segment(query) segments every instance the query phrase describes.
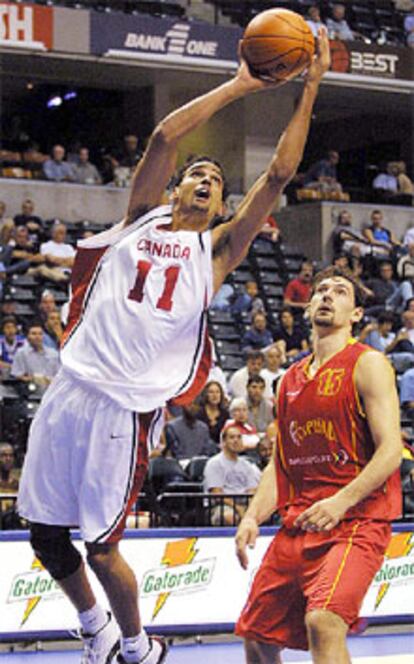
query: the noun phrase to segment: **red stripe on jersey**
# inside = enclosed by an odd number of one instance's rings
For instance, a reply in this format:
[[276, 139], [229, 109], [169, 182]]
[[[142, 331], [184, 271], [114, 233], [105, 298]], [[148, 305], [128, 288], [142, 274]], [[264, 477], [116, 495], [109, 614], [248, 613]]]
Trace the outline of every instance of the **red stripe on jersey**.
[[148, 435], [155, 411], [138, 414], [139, 427], [138, 438], [138, 449], [133, 482], [125, 508], [117, 526], [106, 541], [109, 543], [116, 543], [121, 539], [126, 523], [127, 517], [137, 500], [145, 479], [148, 466]]
[[211, 343], [207, 330], [204, 337], [204, 344], [200, 360], [192, 383], [186, 391], [170, 400], [170, 404], [181, 406], [191, 404], [201, 391], [207, 381], [211, 366], [212, 356], [211, 347]]
[[61, 345], [63, 346], [80, 320], [84, 307], [87, 292], [97, 268], [99, 262], [102, 257], [110, 245], [97, 248], [78, 248], [75, 259], [74, 265], [72, 269], [71, 284], [72, 293], [69, 312], [68, 321], [62, 340]]

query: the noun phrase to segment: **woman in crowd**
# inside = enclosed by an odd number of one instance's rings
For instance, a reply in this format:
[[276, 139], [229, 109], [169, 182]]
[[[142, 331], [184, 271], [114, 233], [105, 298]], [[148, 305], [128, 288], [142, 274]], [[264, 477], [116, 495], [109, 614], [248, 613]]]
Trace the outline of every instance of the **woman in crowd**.
[[200, 412], [196, 417], [206, 423], [209, 429], [211, 439], [219, 446], [220, 441], [220, 432], [224, 424], [229, 417], [229, 412], [227, 406], [227, 401], [222, 387], [220, 383], [216, 381], [209, 381], [204, 388], [200, 396]]

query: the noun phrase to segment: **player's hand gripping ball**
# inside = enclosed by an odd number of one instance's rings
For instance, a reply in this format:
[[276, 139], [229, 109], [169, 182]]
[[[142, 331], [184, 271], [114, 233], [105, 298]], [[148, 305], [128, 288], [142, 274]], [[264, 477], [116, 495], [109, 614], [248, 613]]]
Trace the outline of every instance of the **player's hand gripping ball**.
[[298, 76], [311, 64], [315, 51], [315, 41], [311, 29], [301, 15], [286, 9], [270, 9], [255, 16], [246, 27], [241, 44], [241, 54], [246, 61], [253, 76], [267, 81], [276, 82], [288, 81]]

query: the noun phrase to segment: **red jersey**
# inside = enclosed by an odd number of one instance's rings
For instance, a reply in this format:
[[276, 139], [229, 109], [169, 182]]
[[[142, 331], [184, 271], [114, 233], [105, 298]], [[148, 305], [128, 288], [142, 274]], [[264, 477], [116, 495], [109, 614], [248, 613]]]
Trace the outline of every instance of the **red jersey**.
[[[351, 482], [363, 469], [374, 454], [375, 446], [362, 405], [356, 390], [354, 379], [354, 370], [361, 355], [371, 348], [351, 339], [347, 346], [321, 367], [313, 377], [309, 377], [308, 368], [311, 361], [309, 357], [291, 366], [282, 379], [278, 401], [279, 438], [276, 459], [276, 469], [278, 493], [278, 508], [285, 524], [290, 527], [298, 514], [315, 502], [333, 495], [340, 489]], [[384, 484], [347, 512], [345, 518], [363, 518], [391, 520], [399, 516], [401, 511], [401, 490], [398, 470]]]

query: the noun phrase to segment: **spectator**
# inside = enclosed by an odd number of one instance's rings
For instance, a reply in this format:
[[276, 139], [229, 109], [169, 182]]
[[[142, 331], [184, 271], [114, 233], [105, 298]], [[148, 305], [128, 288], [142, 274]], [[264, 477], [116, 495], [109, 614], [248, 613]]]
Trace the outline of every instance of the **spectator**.
[[379, 268], [379, 277], [375, 277], [367, 280], [367, 285], [374, 295], [369, 298], [368, 305], [365, 309], [366, 314], [370, 316], [378, 315], [386, 306], [393, 295], [395, 295], [398, 289], [398, 285], [393, 278], [393, 267], [391, 262], [386, 260], [381, 262]]
[[102, 183], [102, 179], [95, 165], [89, 161], [89, 149], [86, 147], [80, 147], [78, 155], [78, 162], [72, 165], [72, 169], [74, 182], [81, 184], [97, 185]]
[[318, 5], [310, 5], [308, 8], [307, 14], [305, 18], [307, 23], [309, 26], [314, 36], [317, 37], [319, 29], [325, 25], [321, 19], [320, 13], [320, 9]]
[[49, 313], [54, 312], [58, 310], [54, 294], [49, 290], [44, 290], [41, 295], [39, 304], [38, 309], [38, 314], [37, 318], [44, 324], [45, 324], [48, 317]]
[[398, 204], [400, 201], [399, 181], [400, 167], [398, 162], [391, 161], [387, 163], [385, 168], [375, 178], [372, 183], [372, 187], [376, 194], [376, 199], [377, 199], [386, 203], [393, 203]]
[[0, 365], [2, 377], [8, 377], [10, 372], [14, 357], [18, 349], [23, 346], [24, 340], [24, 336], [18, 333], [17, 324], [16, 320], [14, 316], [3, 317], [1, 329], [2, 329], [2, 334], [0, 337]]
[[414, 415], [414, 368], [408, 368], [403, 374], [400, 381], [400, 401], [401, 407], [405, 410], [411, 411], [411, 414]]
[[231, 378], [229, 384], [230, 392], [233, 397], [240, 397], [247, 398], [247, 383], [249, 376], [261, 373], [264, 365], [265, 357], [261, 351], [255, 350], [251, 350], [247, 352], [246, 361], [246, 366], [236, 371]]
[[280, 238], [280, 230], [276, 221], [273, 216], [269, 215], [266, 219], [262, 227], [258, 236], [259, 237], [273, 243], [279, 242]]
[[265, 386], [265, 380], [259, 375], [254, 375], [249, 378], [247, 385], [247, 390], [248, 396], [247, 400], [248, 414], [248, 423], [256, 429], [259, 434], [264, 434], [268, 426], [274, 420], [272, 406], [264, 396]]
[[282, 341], [285, 354], [290, 359], [294, 358], [300, 352], [309, 350], [309, 345], [307, 340], [307, 336], [303, 329], [297, 324], [295, 322], [291, 308], [284, 306], [281, 310], [279, 316], [280, 325], [275, 334], [275, 341]]
[[343, 41], [354, 40], [354, 35], [345, 18], [345, 5], [338, 3], [333, 5], [332, 10], [332, 16], [327, 19], [326, 24], [328, 31], [329, 39], [338, 39]]
[[387, 348], [387, 352], [394, 367], [397, 373], [404, 373], [407, 369], [412, 367], [414, 363], [414, 312], [410, 311], [406, 311], [402, 313], [401, 317], [403, 325], [397, 333], [394, 340]]
[[233, 425], [238, 429], [242, 437], [242, 449], [243, 451], [255, 449], [260, 440], [260, 437], [255, 427], [248, 422], [249, 413], [246, 399], [240, 397], [232, 400], [229, 409], [231, 419], [227, 421], [225, 426]]
[[394, 314], [389, 311], [382, 311], [378, 317], [377, 322], [371, 322], [365, 325], [359, 336], [359, 341], [366, 344], [383, 353], [387, 353], [388, 349], [394, 340], [396, 335], [392, 330], [394, 322]]
[[40, 324], [33, 323], [28, 329], [27, 338], [27, 343], [17, 350], [13, 362], [11, 370], [11, 375], [24, 383], [34, 383], [37, 388], [37, 392], [40, 396], [44, 393], [59, 369], [59, 357], [58, 352], [50, 348], [44, 348], [43, 343], [43, 329]]
[[[260, 480], [260, 472], [254, 465], [245, 459], [239, 457], [242, 447], [241, 435], [237, 428], [232, 425], [228, 425], [223, 430], [221, 440], [222, 451], [207, 461], [204, 471], [204, 492], [220, 495], [229, 495], [242, 494], [253, 495]], [[212, 525], [234, 525], [238, 523], [246, 510], [248, 502], [231, 498], [224, 498], [224, 506], [217, 505], [212, 511], [210, 517]]]
[[57, 282], [66, 282], [70, 279], [71, 269], [74, 262], [75, 250], [71, 245], [65, 242], [66, 236], [66, 228], [64, 224], [57, 222], [53, 225], [52, 234], [52, 239], [41, 245], [41, 253], [44, 259], [45, 264], [29, 270], [29, 274], [36, 276], [40, 276], [46, 279]]
[[398, 261], [397, 266], [397, 271], [398, 277], [402, 280], [410, 279], [413, 280], [414, 278], [414, 237], [412, 241], [407, 244], [408, 253], [403, 255]]
[[39, 252], [37, 244], [29, 238], [29, 232], [27, 226], [20, 226], [15, 229], [14, 238], [7, 249], [4, 253], [3, 258], [5, 263], [7, 275], [18, 273], [24, 273], [28, 271], [32, 265], [41, 263], [45, 260]]
[[265, 386], [264, 397], [271, 402], [273, 401], [273, 381], [283, 375], [285, 371], [282, 367], [286, 359], [281, 349], [277, 345], [273, 345], [265, 352], [266, 366], [260, 373], [265, 382]]
[[238, 295], [231, 307], [231, 311], [234, 315], [238, 315], [249, 312], [253, 315], [257, 312], [265, 312], [265, 307], [263, 301], [258, 294], [259, 293], [257, 284], [254, 280], [250, 280], [244, 283], [244, 291]]
[[216, 446], [210, 437], [209, 429], [206, 423], [198, 419], [198, 415], [200, 411], [200, 406], [195, 402], [182, 407], [182, 415], [170, 421], [166, 424], [165, 431], [167, 450], [171, 452], [172, 456], [178, 459], [189, 459], [197, 455], [212, 456], [217, 450]]
[[257, 466], [261, 472], [263, 471], [271, 460], [273, 450], [275, 447], [277, 439], [278, 429], [277, 423], [273, 422], [267, 427], [265, 436], [260, 440], [256, 448], [247, 452], [246, 454], [246, 458]]
[[6, 293], [3, 298], [3, 300], [0, 304], [0, 326], [2, 326], [4, 319], [11, 316], [16, 320], [18, 332], [21, 333], [23, 328], [24, 321], [17, 315], [17, 304], [12, 295], [8, 293]]
[[6, 205], [4, 201], [0, 201], [0, 245], [7, 245], [11, 238], [14, 230], [14, 223], [12, 218], [6, 216]]
[[41, 240], [44, 232], [43, 220], [39, 216], [34, 214], [35, 207], [32, 199], [26, 198], [22, 204], [22, 213], [14, 216], [14, 223], [16, 227], [24, 226], [28, 229], [30, 241], [37, 246], [39, 246]]
[[298, 276], [290, 281], [287, 285], [284, 292], [284, 298], [283, 303], [284, 307], [291, 307], [293, 311], [302, 314], [308, 305], [312, 290], [312, 283], [314, 270], [313, 265], [310, 261], [304, 261], [301, 266]]
[[64, 160], [65, 154], [65, 148], [61, 145], [58, 144], [53, 146], [51, 156], [52, 157], [43, 163], [43, 173], [47, 180], [58, 182], [66, 181], [71, 182], [73, 181], [73, 172], [72, 165]]
[[142, 156], [142, 152], [138, 146], [139, 141], [137, 136], [133, 134], [129, 134], [123, 137], [123, 147], [122, 151], [118, 156], [118, 161], [120, 166], [127, 167], [131, 169], [134, 169], [140, 160]]
[[47, 319], [45, 325], [43, 339], [43, 344], [45, 348], [52, 348], [58, 351], [59, 349], [63, 334], [63, 329], [60, 315], [59, 311], [53, 311], [48, 314]]
[[404, 30], [406, 34], [406, 43], [410, 48], [414, 48], [414, 8], [410, 12], [404, 19]]
[[414, 192], [414, 184], [408, 176], [406, 172], [406, 165], [404, 161], [400, 161], [396, 163], [398, 186], [398, 190], [401, 196], [407, 196], [407, 203], [410, 204], [412, 203]]
[[[354, 256], [364, 256], [368, 254], [375, 253], [377, 248], [368, 241], [361, 230], [352, 227], [352, 214], [347, 210], [343, 210], [338, 214], [337, 223], [332, 235], [333, 249], [335, 254], [345, 252]], [[384, 251], [382, 247], [378, 254], [383, 255]]]
[[215, 295], [210, 305], [210, 309], [218, 311], [230, 311], [232, 301], [233, 301], [235, 293], [233, 286], [229, 283], [225, 281], [221, 286]]
[[197, 418], [207, 424], [210, 437], [218, 446], [220, 442], [220, 433], [225, 423], [229, 417], [229, 412], [227, 406], [227, 401], [222, 387], [220, 383], [215, 381], [209, 381], [204, 388], [200, 396], [200, 409]]
[[403, 242], [404, 247], [408, 248], [409, 243], [414, 243], [414, 226], [411, 227], [409, 227], [405, 233], [404, 237]]
[[[0, 442], [0, 493], [4, 493], [17, 494], [19, 486], [19, 474], [14, 467], [15, 463], [15, 457], [14, 450], [11, 444], [4, 442]], [[1, 501], [0, 506], [0, 512], [3, 512], [13, 506], [13, 501]]]
[[327, 157], [313, 164], [304, 176], [303, 182], [303, 186], [308, 189], [316, 189], [322, 192], [342, 192], [342, 187], [337, 178], [337, 165], [339, 162], [339, 153], [331, 149], [328, 153]]
[[241, 345], [243, 350], [250, 349], [257, 350], [265, 348], [273, 343], [273, 337], [271, 332], [267, 328], [267, 322], [266, 315], [260, 311], [258, 311], [252, 315], [252, 324], [249, 330], [245, 334], [242, 340]]
[[383, 226], [383, 215], [382, 211], [377, 209], [372, 211], [370, 219], [371, 219], [370, 225], [363, 229], [363, 234], [366, 239], [371, 245], [382, 248], [389, 253], [395, 247], [402, 246], [391, 230]]
[[226, 376], [224, 372], [218, 363], [217, 356], [213, 345], [212, 354], [212, 361], [210, 370], [207, 381], [208, 382], [214, 381], [220, 384], [221, 387], [227, 399], [229, 390], [228, 388]]

